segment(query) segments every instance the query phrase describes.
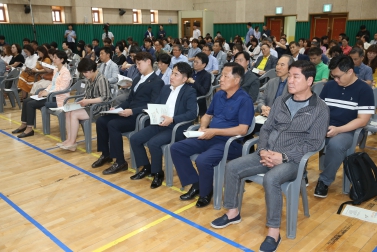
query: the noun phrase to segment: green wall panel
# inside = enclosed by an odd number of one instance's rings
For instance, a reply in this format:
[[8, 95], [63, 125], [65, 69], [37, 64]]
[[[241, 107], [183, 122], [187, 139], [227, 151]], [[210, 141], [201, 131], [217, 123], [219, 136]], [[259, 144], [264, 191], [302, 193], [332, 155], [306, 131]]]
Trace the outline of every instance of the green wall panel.
[[295, 39], [295, 41], [297, 41], [301, 38], [309, 39], [310, 37], [310, 22], [296, 22]]
[[[245, 34], [246, 36], [248, 30], [247, 29], [246, 23], [236, 23], [232, 24], [214, 24], [213, 29], [214, 33], [216, 33], [212, 36], [215, 36], [217, 31], [220, 31], [222, 35], [226, 40], [228, 43], [230, 40], [230, 38], [234, 39], [235, 35], [240, 35], [241, 37], [245, 37]], [[259, 26], [260, 32], [262, 29], [263, 23], [252, 23], [252, 27]]]
[[371, 34], [371, 38], [369, 39], [373, 39], [373, 36], [376, 32], [377, 34], [377, 20], [367, 20], [361, 21], [363, 20], [359, 20], [357, 21], [347, 21], [346, 26], [346, 31], [347, 37], [348, 35], [350, 39], [349, 43], [352, 45], [354, 45], [356, 41], [356, 35], [361, 25], [366, 25], [367, 29], [369, 30]]

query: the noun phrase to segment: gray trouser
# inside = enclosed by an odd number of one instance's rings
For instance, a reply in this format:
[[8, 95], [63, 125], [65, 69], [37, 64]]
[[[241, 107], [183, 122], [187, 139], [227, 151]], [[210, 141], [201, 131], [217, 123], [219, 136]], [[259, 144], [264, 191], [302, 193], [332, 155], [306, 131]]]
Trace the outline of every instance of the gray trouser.
[[335, 179], [337, 171], [342, 163], [347, 154], [347, 150], [351, 147], [353, 141], [354, 131], [342, 133], [330, 138], [326, 138], [326, 151], [324, 159], [324, 168], [322, 172], [319, 177], [319, 181], [322, 181], [325, 185], [329, 186]]
[[225, 178], [224, 207], [228, 209], [233, 209], [238, 207], [238, 194], [240, 190], [241, 179], [258, 174], [265, 174], [263, 181], [263, 186], [265, 190], [265, 197], [267, 212], [267, 226], [273, 228], [280, 228], [282, 208], [283, 201], [282, 196], [281, 184], [289, 181], [293, 181], [297, 176], [298, 167], [299, 165], [293, 162], [283, 163], [272, 168], [271, 169], [260, 164], [260, 158], [257, 153], [253, 153], [231, 161], [226, 165]]

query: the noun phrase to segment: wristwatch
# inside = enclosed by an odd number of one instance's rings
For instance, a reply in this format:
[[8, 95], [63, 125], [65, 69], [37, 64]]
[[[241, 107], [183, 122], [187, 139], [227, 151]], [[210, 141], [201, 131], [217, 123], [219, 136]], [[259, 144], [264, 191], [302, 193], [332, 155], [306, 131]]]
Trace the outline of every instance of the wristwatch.
[[282, 161], [283, 163], [287, 163], [288, 161], [288, 156], [284, 153], [282, 153]]

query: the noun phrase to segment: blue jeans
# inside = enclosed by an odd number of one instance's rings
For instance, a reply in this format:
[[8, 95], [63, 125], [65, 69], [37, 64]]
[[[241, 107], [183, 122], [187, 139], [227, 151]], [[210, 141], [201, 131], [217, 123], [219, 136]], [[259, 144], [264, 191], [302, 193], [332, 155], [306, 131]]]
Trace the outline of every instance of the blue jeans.
[[347, 150], [351, 147], [353, 141], [354, 131], [342, 133], [330, 138], [326, 138], [326, 153], [324, 159], [324, 168], [322, 172], [319, 177], [319, 181], [322, 181], [325, 185], [329, 186], [335, 179], [337, 171], [342, 163], [347, 154]]
[[226, 165], [225, 176], [224, 207], [230, 209], [238, 208], [239, 203], [238, 200], [238, 195], [240, 191], [240, 185], [243, 178], [259, 174], [264, 174], [263, 185], [265, 192], [265, 197], [267, 212], [266, 218], [267, 220], [267, 226], [271, 228], [279, 228], [281, 223], [282, 205], [283, 203], [281, 185], [286, 182], [292, 181], [296, 178], [299, 165], [293, 162], [283, 163], [272, 168], [265, 167], [260, 162], [260, 157], [257, 153], [253, 153], [231, 161]]

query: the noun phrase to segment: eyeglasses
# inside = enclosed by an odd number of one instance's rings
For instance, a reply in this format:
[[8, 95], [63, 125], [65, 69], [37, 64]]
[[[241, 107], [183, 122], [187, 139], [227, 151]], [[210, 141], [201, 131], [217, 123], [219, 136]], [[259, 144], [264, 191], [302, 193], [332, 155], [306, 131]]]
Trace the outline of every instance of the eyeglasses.
[[331, 74], [331, 76], [334, 80], [338, 80], [339, 81], [343, 75], [344, 76], [346, 73], [347, 75], [348, 69], [346, 72], [339, 76], [335, 76]]

